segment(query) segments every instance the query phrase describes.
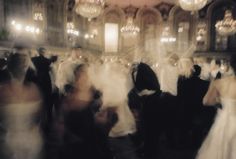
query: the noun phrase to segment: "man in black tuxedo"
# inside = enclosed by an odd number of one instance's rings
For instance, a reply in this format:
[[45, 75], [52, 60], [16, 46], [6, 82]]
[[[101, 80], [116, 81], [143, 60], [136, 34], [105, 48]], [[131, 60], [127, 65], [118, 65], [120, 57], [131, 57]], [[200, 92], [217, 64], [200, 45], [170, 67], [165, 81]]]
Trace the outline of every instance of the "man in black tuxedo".
[[193, 148], [198, 149], [201, 144], [213, 121], [215, 114], [216, 109], [213, 107], [207, 107], [203, 106], [202, 102], [203, 98], [206, 93], [208, 89], [209, 83], [209, 81], [205, 81], [201, 79], [200, 80], [201, 67], [197, 65], [194, 65], [194, 71], [191, 77], [187, 79], [178, 81], [178, 96], [180, 107], [183, 111], [181, 114], [182, 130], [182, 139], [187, 139], [187, 141], [184, 141], [188, 143], [189, 144], [185, 146], [190, 146]]
[[57, 60], [53, 56], [51, 59], [45, 58], [46, 50], [45, 48], [39, 48], [38, 51], [39, 56], [32, 58], [32, 61], [36, 68], [37, 74], [37, 84], [39, 88], [41, 91], [44, 101], [44, 107], [42, 108], [43, 114], [42, 121], [42, 125], [45, 130], [45, 127], [47, 132], [47, 130], [49, 125], [47, 125], [51, 122], [52, 118], [52, 109], [53, 105], [52, 94], [52, 87], [51, 80], [49, 72], [50, 72], [50, 65]]

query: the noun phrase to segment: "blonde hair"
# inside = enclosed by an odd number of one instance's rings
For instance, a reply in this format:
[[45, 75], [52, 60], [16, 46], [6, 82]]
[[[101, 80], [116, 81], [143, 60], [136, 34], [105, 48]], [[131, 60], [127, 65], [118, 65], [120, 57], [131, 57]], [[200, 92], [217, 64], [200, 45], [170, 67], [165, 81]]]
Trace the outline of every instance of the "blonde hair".
[[192, 59], [190, 58], [181, 58], [178, 63], [178, 67], [179, 75], [183, 76], [187, 78], [189, 78], [191, 75], [193, 70], [193, 66], [194, 64]]

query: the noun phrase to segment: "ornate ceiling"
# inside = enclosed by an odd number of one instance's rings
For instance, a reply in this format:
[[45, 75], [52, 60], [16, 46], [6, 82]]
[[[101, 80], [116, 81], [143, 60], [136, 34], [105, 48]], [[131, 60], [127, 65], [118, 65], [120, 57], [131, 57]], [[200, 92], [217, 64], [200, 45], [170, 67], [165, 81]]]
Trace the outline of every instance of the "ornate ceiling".
[[117, 6], [124, 8], [122, 7], [126, 7], [130, 5], [137, 7], [150, 6], [154, 6], [160, 4], [162, 2], [173, 4], [177, 4], [176, 3], [177, 0], [106, 0], [107, 5], [119, 5]]

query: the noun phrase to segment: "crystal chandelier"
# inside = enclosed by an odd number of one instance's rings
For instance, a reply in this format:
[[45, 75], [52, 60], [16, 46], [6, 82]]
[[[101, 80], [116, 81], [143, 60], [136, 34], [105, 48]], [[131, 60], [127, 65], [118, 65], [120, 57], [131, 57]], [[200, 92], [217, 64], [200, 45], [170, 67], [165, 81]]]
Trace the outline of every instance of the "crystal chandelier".
[[224, 36], [228, 36], [232, 35], [236, 33], [236, 20], [233, 19], [232, 12], [231, 10], [226, 10], [225, 12], [224, 19], [219, 21], [217, 21], [216, 26], [215, 24], [216, 30], [220, 35]]
[[76, 13], [81, 15], [82, 16], [87, 18], [90, 19], [97, 17], [102, 13], [105, 3], [105, 0], [77, 0], [77, 2]]
[[120, 30], [123, 36], [133, 36], [137, 35], [140, 31], [140, 28], [134, 24], [134, 20], [133, 17], [129, 16], [127, 19], [126, 25], [121, 28], [121, 30]]
[[41, 12], [37, 12], [35, 13], [34, 14], [34, 20], [37, 21], [43, 21], [43, 16]]
[[207, 31], [206, 28], [207, 27], [205, 23], [201, 22], [200, 22], [197, 27], [196, 41], [199, 42], [203, 42], [206, 38]]
[[201, 28], [201, 29], [198, 30], [196, 38], [197, 41], [204, 41], [204, 38], [206, 34], [206, 30], [205, 30]]
[[196, 11], [200, 10], [201, 9], [207, 4], [208, 0], [179, 0], [180, 7], [184, 10], [193, 12]]

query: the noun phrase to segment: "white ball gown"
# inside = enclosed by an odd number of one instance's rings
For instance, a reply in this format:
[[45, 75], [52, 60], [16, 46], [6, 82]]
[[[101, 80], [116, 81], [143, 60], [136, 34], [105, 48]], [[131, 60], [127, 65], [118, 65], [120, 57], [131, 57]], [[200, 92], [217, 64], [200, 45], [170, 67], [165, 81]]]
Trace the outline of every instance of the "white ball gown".
[[5, 109], [6, 125], [7, 133], [5, 139], [5, 144], [9, 159], [36, 159], [40, 158], [40, 154], [42, 143], [42, 138], [40, 133], [39, 126], [34, 121], [35, 115], [37, 115], [41, 101], [32, 101], [34, 102], [17, 103], [13, 103], [6, 105]]
[[223, 107], [223, 109], [219, 109], [214, 123], [209, 133], [198, 152], [196, 159], [236, 159], [236, 99], [222, 98], [221, 99], [221, 103]]

